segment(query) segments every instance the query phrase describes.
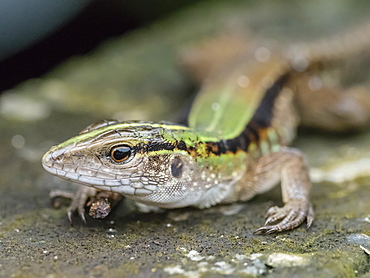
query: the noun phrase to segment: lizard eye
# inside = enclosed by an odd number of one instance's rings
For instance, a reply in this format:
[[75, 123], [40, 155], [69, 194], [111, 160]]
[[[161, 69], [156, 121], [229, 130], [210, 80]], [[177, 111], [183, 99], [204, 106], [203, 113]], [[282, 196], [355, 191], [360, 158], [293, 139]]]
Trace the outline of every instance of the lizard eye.
[[110, 152], [110, 156], [115, 162], [119, 163], [127, 161], [131, 156], [132, 154], [132, 150], [130, 146], [124, 145], [119, 145], [121, 146], [116, 146], [112, 148]]

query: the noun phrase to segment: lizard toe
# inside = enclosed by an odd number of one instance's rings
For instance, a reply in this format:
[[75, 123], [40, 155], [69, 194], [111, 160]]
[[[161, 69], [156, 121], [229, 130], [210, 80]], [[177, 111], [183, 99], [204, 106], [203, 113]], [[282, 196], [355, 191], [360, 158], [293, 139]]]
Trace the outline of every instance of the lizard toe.
[[[271, 216], [275, 215], [279, 209], [279, 207], [278, 206], [274, 206], [270, 208], [269, 208], [265, 216], [266, 220], [267, 219], [271, 218]], [[267, 223], [267, 220], [266, 221]]]
[[307, 224], [307, 229], [310, 228], [314, 220], [314, 211], [312, 206], [310, 203], [308, 213], [306, 218]]

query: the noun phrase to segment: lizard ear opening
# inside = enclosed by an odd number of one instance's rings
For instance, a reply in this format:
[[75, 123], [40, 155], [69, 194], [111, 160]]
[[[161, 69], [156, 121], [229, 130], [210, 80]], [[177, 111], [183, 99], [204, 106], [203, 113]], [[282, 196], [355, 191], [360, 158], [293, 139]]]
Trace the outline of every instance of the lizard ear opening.
[[119, 121], [110, 119], [106, 120], [104, 120], [96, 122], [92, 124], [91, 124], [82, 130], [79, 134], [82, 134], [90, 132], [90, 131], [98, 129], [102, 127], [113, 125], [119, 123]]
[[182, 160], [178, 157], [176, 157], [172, 160], [171, 165], [171, 173], [173, 177], [177, 178], [181, 177], [183, 170], [183, 164]]

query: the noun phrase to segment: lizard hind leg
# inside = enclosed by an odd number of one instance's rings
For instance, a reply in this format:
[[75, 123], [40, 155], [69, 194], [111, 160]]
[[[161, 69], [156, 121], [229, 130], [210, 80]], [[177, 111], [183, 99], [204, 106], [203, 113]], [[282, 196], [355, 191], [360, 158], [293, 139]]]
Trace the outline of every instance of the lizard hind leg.
[[303, 155], [300, 151], [290, 148], [283, 147], [279, 151], [268, 154], [262, 157], [252, 164], [246, 175], [248, 180], [240, 190], [240, 194], [241, 198], [249, 192], [262, 193], [267, 191], [280, 181], [281, 181], [282, 194], [284, 205], [283, 207], [273, 207], [269, 209], [267, 213], [265, 226], [255, 231], [256, 234], [268, 234], [290, 230], [299, 226], [302, 222], [307, 221], [307, 227], [310, 227], [314, 219], [314, 212], [309, 197], [311, 186], [308, 175], [308, 169], [306, 161]]
[[315, 89], [311, 88], [315, 80], [319, 83], [322, 81], [317, 77], [310, 77], [312, 78], [303, 77], [296, 86], [296, 104], [300, 113], [301, 125], [306, 127], [310, 127], [333, 132], [344, 132], [360, 130], [370, 126], [370, 90], [366, 86], [358, 85], [348, 88], [333, 87], [323, 86]]

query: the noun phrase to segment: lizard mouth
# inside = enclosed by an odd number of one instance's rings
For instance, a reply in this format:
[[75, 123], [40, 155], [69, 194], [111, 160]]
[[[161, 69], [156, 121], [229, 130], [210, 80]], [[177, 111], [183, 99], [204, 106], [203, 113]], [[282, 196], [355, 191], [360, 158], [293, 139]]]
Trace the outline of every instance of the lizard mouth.
[[86, 186], [95, 188], [99, 190], [110, 191], [124, 195], [139, 196], [148, 195], [154, 192], [153, 191], [143, 187], [140, 188], [132, 187], [130, 179], [111, 179], [96, 177], [96, 173], [92, 171], [91, 175], [79, 173], [75, 167], [74, 171], [67, 171], [63, 168], [63, 164], [60, 160], [58, 151], [53, 151], [52, 149], [43, 156], [42, 161], [42, 165], [45, 170], [50, 173], [61, 178], [69, 180]]

